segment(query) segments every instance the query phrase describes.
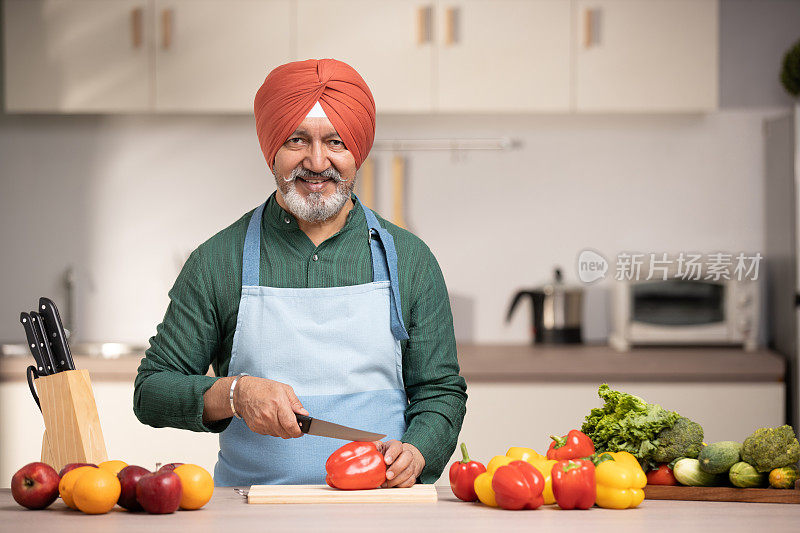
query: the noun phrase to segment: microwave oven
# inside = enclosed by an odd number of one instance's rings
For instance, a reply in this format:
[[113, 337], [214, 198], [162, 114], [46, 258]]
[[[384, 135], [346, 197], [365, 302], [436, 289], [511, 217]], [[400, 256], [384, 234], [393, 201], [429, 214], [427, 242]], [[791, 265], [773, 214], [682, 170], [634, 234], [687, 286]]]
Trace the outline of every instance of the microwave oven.
[[627, 351], [631, 346], [730, 345], [741, 346], [748, 351], [756, 350], [761, 319], [760, 289], [757, 280], [710, 280], [669, 277], [665, 280], [617, 281], [614, 288], [612, 330], [609, 340], [611, 346], [620, 351]]

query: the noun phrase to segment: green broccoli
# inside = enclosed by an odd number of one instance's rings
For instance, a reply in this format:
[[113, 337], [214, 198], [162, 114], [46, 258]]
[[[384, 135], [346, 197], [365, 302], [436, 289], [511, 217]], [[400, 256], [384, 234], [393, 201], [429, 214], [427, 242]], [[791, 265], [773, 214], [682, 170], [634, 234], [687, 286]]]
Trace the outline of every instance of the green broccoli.
[[791, 465], [800, 461], [800, 445], [792, 427], [787, 425], [775, 428], [762, 428], [758, 429], [744, 441], [741, 454], [742, 460], [754, 466], [758, 472], [768, 472], [776, 468], [780, 468]]
[[700, 451], [704, 436], [703, 429], [701, 425], [684, 417], [680, 417], [675, 424], [661, 431], [657, 436], [657, 445], [651, 456], [653, 461], [660, 463], [669, 463], [674, 460], [681, 457], [696, 458]]

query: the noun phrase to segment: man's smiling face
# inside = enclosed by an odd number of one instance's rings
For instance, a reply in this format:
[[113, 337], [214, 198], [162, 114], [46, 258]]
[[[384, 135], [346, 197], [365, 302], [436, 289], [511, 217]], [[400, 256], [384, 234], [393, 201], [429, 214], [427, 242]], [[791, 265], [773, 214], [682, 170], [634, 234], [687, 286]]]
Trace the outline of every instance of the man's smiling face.
[[278, 190], [290, 212], [297, 217], [309, 222], [320, 222], [330, 219], [339, 213], [349, 198], [354, 186], [356, 171], [355, 159], [346, 147], [330, 121], [323, 117], [307, 117], [288, 138], [276, 154], [273, 169]]

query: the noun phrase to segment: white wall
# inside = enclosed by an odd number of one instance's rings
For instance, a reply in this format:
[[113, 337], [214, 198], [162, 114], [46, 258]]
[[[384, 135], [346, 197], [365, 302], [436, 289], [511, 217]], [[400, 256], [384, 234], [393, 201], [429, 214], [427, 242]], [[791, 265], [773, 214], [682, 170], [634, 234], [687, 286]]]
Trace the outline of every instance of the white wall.
[[[404, 117], [378, 116], [378, 139], [511, 136], [522, 141], [521, 149], [505, 152], [416, 152], [409, 155], [409, 225], [427, 242], [439, 259], [451, 292], [471, 301], [474, 340], [481, 342], [526, 342], [530, 318], [520, 311], [508, 327], [503, 320], [513, 290], [546, 281], [554, 264], [563, 265], [568, 279], [575, 279], [574, 264], [578, 251], [589, 246], [611, 258], [619, 251], [759, 251], [762, 245], [763, 118], [783, 111], [778, 108], [730, 111], [707, 115], [655, 116]], [[168, 291], [188, 251], [262, 201], [275, 187], [260, 152], [251, 117], [190, 117], [5, 116], [0, 117], [0, 295], [0, 340], [22, 340], [17, 316], [44, 293], [64, 301], [58, 277], [68, 264], [76, 264], [78, 275], [78, 336], [84, 340], [146, 341], [164, 314]], [[589, 294], [588, 339], [604, 337], [602, 286]], [[380, 187], [388, 191], [390, 152], [375, 152]], [[465, 320], [459, 307], [456, 320]]]

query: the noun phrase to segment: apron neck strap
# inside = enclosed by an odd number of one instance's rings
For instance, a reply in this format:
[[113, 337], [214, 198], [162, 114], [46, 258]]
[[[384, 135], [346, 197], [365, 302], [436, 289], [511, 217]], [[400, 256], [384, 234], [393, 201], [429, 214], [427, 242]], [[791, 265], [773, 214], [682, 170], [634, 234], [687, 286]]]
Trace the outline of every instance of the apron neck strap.
[[[399, 289], [398, 260], [393, 237], [388, 231], [381, 227], [374, 213], [360, 202], [354, 193], [355, 204], [361, 206], [366, 218], [373, 270], [373, 281], [389, 281], [391, 292], [391, 328], [394, 335], [398, 340], [407, 340], [409, 336], [403, 324]], [[258, 286], [260, 277], [261, 223], [266, 202], [263, 202], [254, 212], [249, 223], [244, 243], [242, 281], [242, 286]]]

